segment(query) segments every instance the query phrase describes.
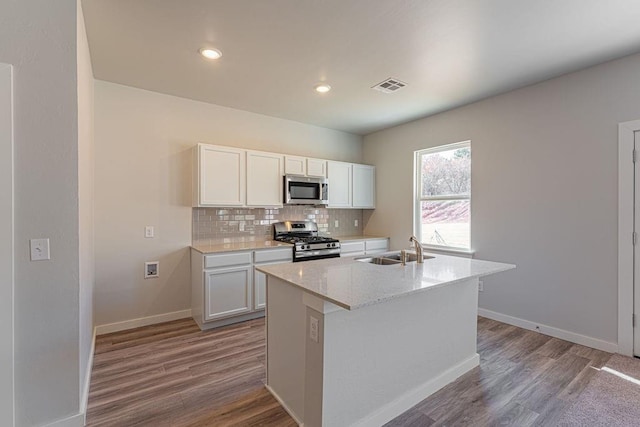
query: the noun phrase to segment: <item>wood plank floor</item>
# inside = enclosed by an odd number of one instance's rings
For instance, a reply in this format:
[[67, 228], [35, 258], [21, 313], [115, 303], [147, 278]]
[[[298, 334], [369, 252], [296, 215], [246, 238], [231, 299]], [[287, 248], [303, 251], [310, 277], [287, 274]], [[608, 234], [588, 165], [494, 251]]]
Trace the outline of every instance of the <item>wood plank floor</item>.
[[[209, 331], [201, 331], [191, 319], [175, 321], [97, 337], [90, 391], [87, 418], [88, 426], [295, 426], [294, 422], [262, 385], [265, 379], [265, 357], [264, 318]], [[600, 367], [608, 361], [610, 354], [480, 317], [478, 323], [478, 349], [481, 359], [479, 366], [392, 421], [386, 426], [551, 426], [584, 389]]]

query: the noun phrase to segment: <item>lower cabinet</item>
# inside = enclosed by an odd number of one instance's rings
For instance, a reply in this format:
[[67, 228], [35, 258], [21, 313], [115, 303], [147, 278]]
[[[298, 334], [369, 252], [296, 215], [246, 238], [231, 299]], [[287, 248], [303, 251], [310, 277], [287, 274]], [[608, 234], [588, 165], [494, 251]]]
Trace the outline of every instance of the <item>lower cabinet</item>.
[[357, 256], [365, 254], [365, 241], [349, 241], [347, 242], [341, 242], [341, 256]]
[[250, 312], [253, 308], [251, 287], [252, 281], [252, 265], [247, 266], [217, 269], [209, 271], [205, 271], [205, 305], [204, 320], [209, 321]]
[[292, 251], [291, 247], [251, 251], [231, 252], [216, 254], [203, 254], [193, 249], [191, 256], [192, 282], [192, 316], [201, 329], [207, 329], [256, 318], [264, 316], [266, 304], [266, 275], [256, 270], [254, 266], [287, 262], [292, 262]]
[[253, 309], [258, 310], [266, 308], [266, 274], [259, 271], [254, 268], [254, 296]]
[[341, 256], [348, 257], [365, 255], [369, 255], [386, 252], [389, 250], [389, 238], [364, 238], [361, 240], [352, 240], [341, 242]]

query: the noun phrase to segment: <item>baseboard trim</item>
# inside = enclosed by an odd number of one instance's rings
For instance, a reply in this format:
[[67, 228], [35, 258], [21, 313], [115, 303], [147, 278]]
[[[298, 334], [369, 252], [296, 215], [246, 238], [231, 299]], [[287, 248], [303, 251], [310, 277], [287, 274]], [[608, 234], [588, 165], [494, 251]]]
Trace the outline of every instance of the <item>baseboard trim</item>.
[[477, 353], [445, 371], [440, 375], [417, 387], [385, 405], [373, 413], [357, 421], [354, 426], [363, 427], [377, 425], [383, 425], [413, 407], [418, 403], [477, 366], [479, 366], [479, 356]]
[[611, 353], [618, 353], [618, 344], [590, 337], [565, 330], [511, 316], [481, 308], [477, 311], [480, 316], [484, 317], [543, 334], [589, 347]]
[[156, 315], [124, 321], [96, 326], [96, 335], [101, 335], [109, 333], [116, 332], [159, 323], [187, 318], [192, 316], [190, 308], [189, 310], [184, 310], [167, 313]]
[[304, 424], [297, 416], [285, 403], [280, 397], [269, 385], [265, 384], [265, 387], [270, 393], [278, 402], [283, 408], [293, 419], [298, 425], [300, 427], [304, 427]]
[[84, 418], [84, 414], [79, 413], [71, 416], [54, 422], [46, 425], [46, 427], [85, 427]]

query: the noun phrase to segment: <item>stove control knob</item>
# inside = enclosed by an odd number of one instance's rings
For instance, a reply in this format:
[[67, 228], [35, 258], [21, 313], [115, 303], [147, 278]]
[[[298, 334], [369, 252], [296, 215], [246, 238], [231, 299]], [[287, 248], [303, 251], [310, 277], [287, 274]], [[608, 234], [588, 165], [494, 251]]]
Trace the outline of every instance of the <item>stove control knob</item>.
[[336, 243], [332, 243], [332, 245], [330, 246], [335, 247], [336, 245]]
[[329, 249], [331, 246], [331, 244], [327, 243], [328, 244], [326, 245]]

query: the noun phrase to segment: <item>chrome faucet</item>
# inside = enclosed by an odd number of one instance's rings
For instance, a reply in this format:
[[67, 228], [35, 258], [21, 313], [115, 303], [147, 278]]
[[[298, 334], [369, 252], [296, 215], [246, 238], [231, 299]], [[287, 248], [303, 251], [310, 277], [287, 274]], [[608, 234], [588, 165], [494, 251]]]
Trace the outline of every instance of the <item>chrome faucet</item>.
[[424, 248], [423, 247], [419, 241], [415, 236], [411, 236], [409, 240], [411, 242], [413, 242], [416, 254], [416, 262], [418, 263], [422, 263], [424, 262], [423, 253]]

